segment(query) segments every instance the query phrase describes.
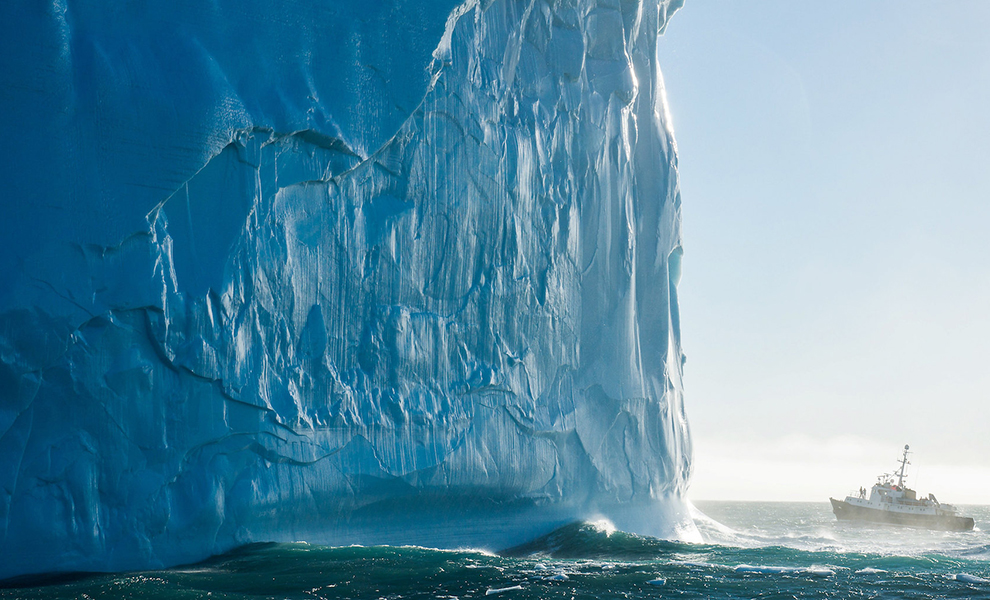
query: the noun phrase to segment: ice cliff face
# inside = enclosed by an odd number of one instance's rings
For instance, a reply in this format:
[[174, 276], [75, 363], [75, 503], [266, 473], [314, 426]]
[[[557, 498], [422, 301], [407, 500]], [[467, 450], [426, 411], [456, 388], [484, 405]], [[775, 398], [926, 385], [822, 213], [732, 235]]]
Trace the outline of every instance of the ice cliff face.
[[675, 154], [654, 47], [677, 0], [421, 0], [300, 2], [277, 7], [260, 1], [107, 4], [22, 1], [0, 7], [0, 103], [5, 115], [0, 213], [0, 577], [39, 571], [129, 569], [191, 562], [246, 542], [271, 540], [506, 547], [575, 519], [606, 516], [622, 529], [668, 535], [682, 524], [679, 499], [688, 479], [690, 447], [683, 411], [676, 286], [681, 254]]

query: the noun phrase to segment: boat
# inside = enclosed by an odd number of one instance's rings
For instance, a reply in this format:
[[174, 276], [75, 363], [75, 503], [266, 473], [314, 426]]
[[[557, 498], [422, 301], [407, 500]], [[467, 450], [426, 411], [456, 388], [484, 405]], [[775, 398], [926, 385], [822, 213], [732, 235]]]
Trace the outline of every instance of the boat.
[[952, 504], [940, 503], [933, 494], [918, 500], [916, 491], [905, 486], [905, 469], [908, 464], [909, 445], [905, 444], [899, 470], [892, 474], [883, 474], [878, 477], [877, 483], [872, 486], [868, 498], [865, 488], [860, 488], [858, 495], [848, 495], [844, 500], [830, 499], [834, 514], [839, 521], [856, 521], [905, 526], [919, 528], [953, 531], [965, 531], [972, 530], [974, 526], [974, 518], [957, 515], [958, 511]]

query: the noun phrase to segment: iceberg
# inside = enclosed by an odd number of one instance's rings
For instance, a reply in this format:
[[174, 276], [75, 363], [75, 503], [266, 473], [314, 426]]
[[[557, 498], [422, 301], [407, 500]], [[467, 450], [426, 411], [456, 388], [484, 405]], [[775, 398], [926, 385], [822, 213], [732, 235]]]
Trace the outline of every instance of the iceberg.
[[682, 251], [675, 149], [655, 46], [679, 0], [343, 0], [275, 5], [257, 0], [98, 3], [13, 1], [4, 4], [0, 90], [5, 117], [0, 212], [0, 578], [39, 572], [146, 569], [188, 563], [258, 540], [506, 548], [581, 519], [605, 519], [624, 531], [669, 537], [690, 534], [692, 523], [683, 500], [690, 473], [690, 438], [684, 413], [677, 291]]

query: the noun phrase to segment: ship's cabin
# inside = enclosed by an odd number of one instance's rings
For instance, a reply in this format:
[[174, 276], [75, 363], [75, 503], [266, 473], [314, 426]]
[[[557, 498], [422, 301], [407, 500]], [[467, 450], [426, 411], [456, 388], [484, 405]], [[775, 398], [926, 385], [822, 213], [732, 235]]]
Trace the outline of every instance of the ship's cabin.
[[872, 486], [868, 500], [865, 488], [859, 488], [858, 497], [853, 495], [847, 496], [847, 501], [859, 506], [882, 504], [888, 504], [883, 509], [893, 509], [900, 512], [923, 511], [939, 515], [954, 515], [956, 511], [955, 507], [949, 504], [941, 504], [932, 493], [919, 500], [916, 491], [909, 488], [904, 484], [906, 465], [910, 464], [907, 459], [909, 446], [905, 445], [899, 471], [892, 473], [885, 473], [878, 476], [877, 483]]
[[917, 495], [915, 490], [889, 482], [881, 482], [872, 486], [869, 501], [874, 502], [917, 501]]

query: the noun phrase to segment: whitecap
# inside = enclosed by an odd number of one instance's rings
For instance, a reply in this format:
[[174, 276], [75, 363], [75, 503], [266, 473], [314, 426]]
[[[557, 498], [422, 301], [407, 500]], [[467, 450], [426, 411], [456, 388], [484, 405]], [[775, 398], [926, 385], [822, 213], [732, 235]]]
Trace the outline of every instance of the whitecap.
[[804, 568], [797, 567], [769, 566], [741, 564], [734, 568], [734, 572], [745, 573], [776, 574], [788, 574], [801, 573], [820, 576], [834, 575], [834, 570], [830, 568], [815, 566]]
[[690, 567], [709, 568], [725, 568], [725, 565], [721, 565], [707, 562], [695, 561], [674, 561], [670, 564], [672, 564]]
[[524, 588], [520, 585], [509, 586], [511, 587], [497, 588], [489, 588], [486, 592], [486, 596], [499, 594], [510, 591], [522, 590]]
[[742, 564], [735, 567], [734, 571], [742, 573], [751, 573], [774, 574], [791, 573], [800, 572], [799, 568], [792, 567], [766, 566]]
[[593, 521], [587, 522], [586, 524], [591, 526], [596, 532], [603, 533], [609, 538], [617, 529], [615, 525], [609, 520], [604, 518], [600, 518]]
[[855, 571], [856, 574], [876, 574], [887, 573], [887, 570], [879, 569], [871, 567], [865, 567], [865, 568]]
[[990, 583], [990, 579], [988, 579], [965, 573], [959, 573], [954, 576], [953, 579], [965, 583]]

